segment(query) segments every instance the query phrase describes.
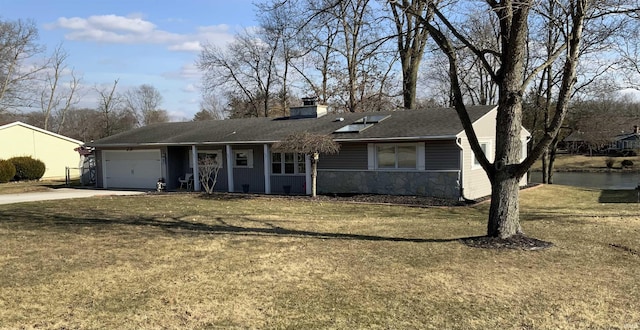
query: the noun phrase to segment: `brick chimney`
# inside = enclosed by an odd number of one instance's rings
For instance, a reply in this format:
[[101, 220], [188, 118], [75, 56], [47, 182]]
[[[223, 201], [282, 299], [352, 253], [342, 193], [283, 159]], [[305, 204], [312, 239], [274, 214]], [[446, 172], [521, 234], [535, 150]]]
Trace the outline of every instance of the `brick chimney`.
[[290, 119], [311, 118], [318, 118], [323, 116], [327, 114], [327, 105], [317, 105], [317, 97], [305, 97], [307, 98], [302, 98], [303, 106], [290, 108]]
[[634, 134], [639, 134], [639, 127], [638, 125], [634, 125], [633, 128], [634, 128], [633, 130]]

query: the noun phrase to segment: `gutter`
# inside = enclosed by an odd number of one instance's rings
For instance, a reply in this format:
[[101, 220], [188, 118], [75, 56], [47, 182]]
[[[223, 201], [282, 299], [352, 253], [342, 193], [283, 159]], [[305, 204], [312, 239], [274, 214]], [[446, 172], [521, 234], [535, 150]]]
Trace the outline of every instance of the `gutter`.
[[460, 167], [459, 172], [459, 183], [460, 181], [459, 188], [459, 198], [461, 201], [465, 201], [469, 200], [464, 196], [464, 183], [463, 179], [464, 159], [464, 151], [461, 141], [462, 143], [462, 138], [458, 138], [454, 140], [456, 144], [460, 149], [459, 166]]
[[[217, 142], [205, 141], [179, 142], [149, 142], [133, 144], [129, 143], [112, 143], [100, 144], [86, 143], [85, 145], [87, 146], [103, 148], [126, 147], [151, 147], [174, 146], [210, 145], [240, 145], [271, 144], [281, 141], [279, 140], [267, 140], [263, 141], [215, 141]], [[455, 135], [444, 135], [440, 136], [426, 136], [404, 137], [376, 138], [353, 138], [333, 139], [337, 142], [374, 142], [397, 141], [404, 141], [437, 140], [455, 140], [457, 136]]]
[[441, 136], [426, 136], [404, 137], [400, 137], [378, 138], [351, 138], [353, 139], [345, 138], [341, 139], [337, 138], [333, 141], [340, 142], [369, 142], [392, 141], [397, 141], [430, 140], [451, 140], [456, 139], [457, 135], [443, 135]]

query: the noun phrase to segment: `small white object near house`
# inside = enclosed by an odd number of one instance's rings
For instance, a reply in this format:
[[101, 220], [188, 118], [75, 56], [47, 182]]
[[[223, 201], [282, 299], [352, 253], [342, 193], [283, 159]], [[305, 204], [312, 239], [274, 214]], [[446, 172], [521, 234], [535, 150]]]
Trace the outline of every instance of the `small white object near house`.
[[192, 181], [191, 178], [194, 175], [191, 173], [186, 173], [184, 177], [185, 178], [179, 178], [178, 180], [180, 184], [180, 189], [183, 189], [184, 185], [186, 184], [187, 189], [190, 190]]

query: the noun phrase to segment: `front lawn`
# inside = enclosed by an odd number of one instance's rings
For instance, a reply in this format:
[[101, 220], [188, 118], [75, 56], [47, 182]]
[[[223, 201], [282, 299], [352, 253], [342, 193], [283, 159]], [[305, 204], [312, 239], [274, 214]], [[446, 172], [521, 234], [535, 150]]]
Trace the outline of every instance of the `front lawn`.
[[602, 191], [556, 186], [545, 186], [521, 192], [523, 227], [528, 235], [555, 243], [554, 247], [546, 251], [489, 250], [466, 247], [456, 239], [484, 234], [488, 206], [424, 208], [314, 201], [302, 198], [223, 196], [214, 200], [192, 194], [174, 194], [102, 197], [61, 201], [0, 205], [0, 328], [96, 328], [117, 329], [161, 328], [422, 329], [553, 329], [560, 328], [617, 329], [640, 328], [640, 203], [618, 203], [613, 196], [602, 200]]
[[[0, 183], [0, 194], [14, 194], [21, 193], [38, 192], [42, 192], [57, 188], [65, 187], [65, 180], [53, 180], [51, 181], [13, 181], [6, 183]], [[74, 185], [78, 185], [75, 182]]]

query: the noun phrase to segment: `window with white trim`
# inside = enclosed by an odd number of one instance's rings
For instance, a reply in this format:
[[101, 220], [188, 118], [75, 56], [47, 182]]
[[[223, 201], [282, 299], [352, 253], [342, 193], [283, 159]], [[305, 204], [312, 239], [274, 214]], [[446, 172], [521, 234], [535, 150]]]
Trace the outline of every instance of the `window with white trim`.
[[376, 169], [417, 169], [417, 149], [416, 144], [378, 144], [376, 147]]
[[304, 154], [290, 153], [272, 153], [271, 161], [272, 165], [272, 174], [306, 174], [306, 162]]
[[245, 150], [234, 150], [233, 155], [234, 153], [234, 167], [241, 168], [253, 168], [253, 150], [249, 149]]
[[[220, 150], [198, 150], [198, 162], [202, 161], [201, 160], [209, 158], [212, 159], [218, 163], [220, 168], [224, 167], [223, 166], [222, 155], [222, 151]], [[193, 154], [192, 150], [189, 150], [189, 167], [193, 169]]]
[[[485, 142], [479, 142], [481, 148], [484, 154], [487, 159], [490, 159], [489, 154], [490, 147], [490, 143], [487, 141], [483, 141]], [[479, 161], [476, 157], [474, 152], [472, 150], [472, 160], [473, 158], [472, 167], [473, 169], [481, 168], [481, 165]]]

